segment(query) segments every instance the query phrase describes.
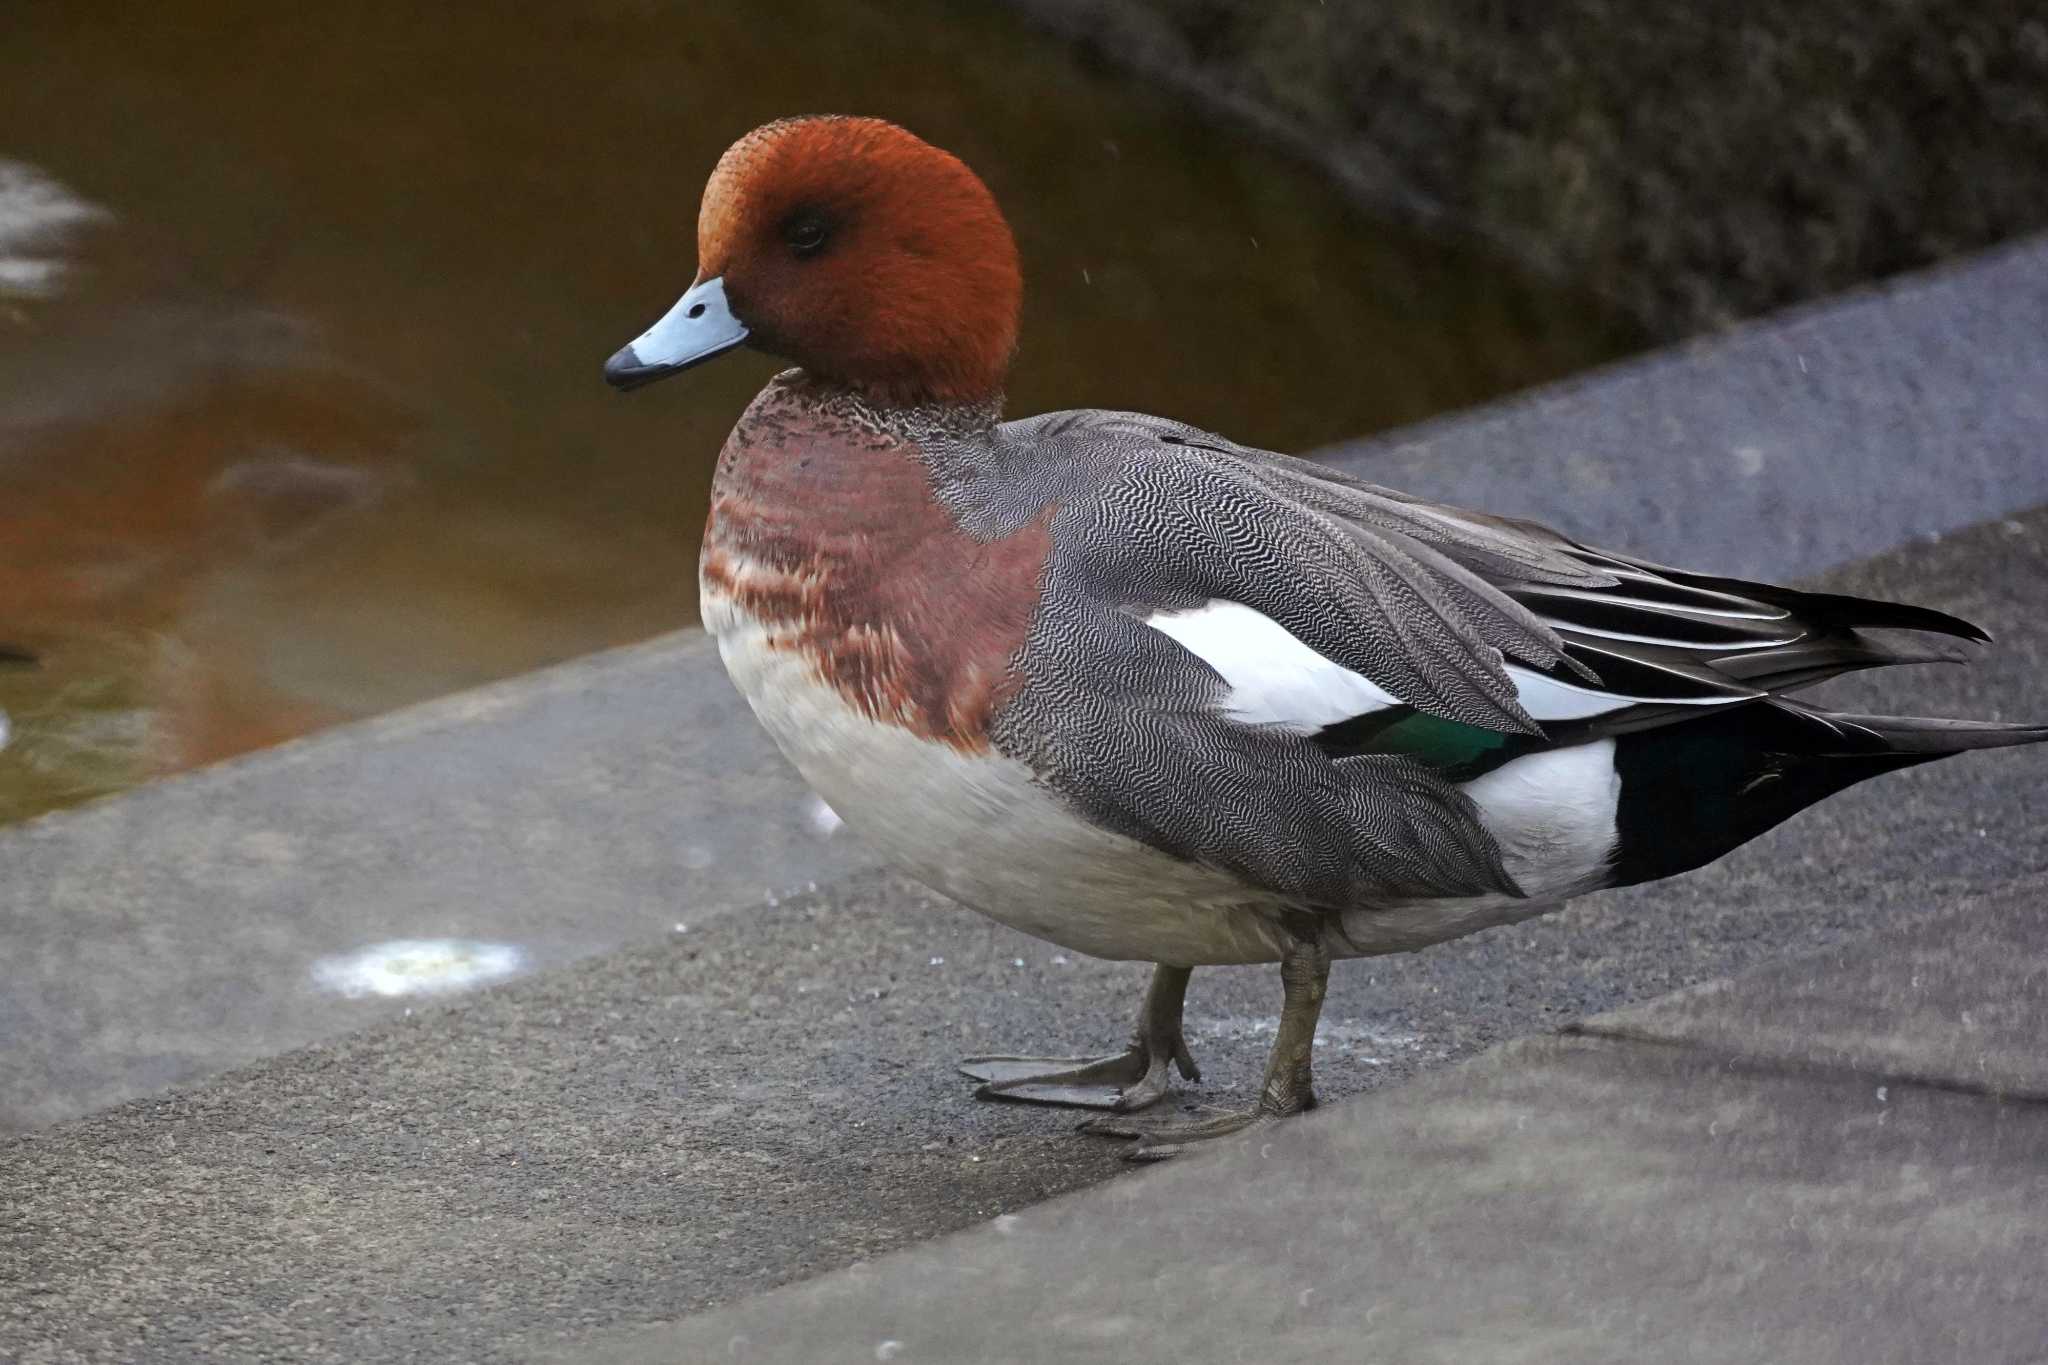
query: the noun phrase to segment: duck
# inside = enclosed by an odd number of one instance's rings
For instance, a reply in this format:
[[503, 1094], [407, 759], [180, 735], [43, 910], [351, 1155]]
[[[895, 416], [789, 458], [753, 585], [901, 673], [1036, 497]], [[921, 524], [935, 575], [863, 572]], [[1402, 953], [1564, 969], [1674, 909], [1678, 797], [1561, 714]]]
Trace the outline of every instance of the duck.
[[[1004, 418], [1004, 382], [1018, 339], [1023, 278], [1012, 232], [988, 187], [959, 159], [891, 121], [838, 115], [779, 119], [732, 143], [705, 181], [696, 227], [697, 275], [676, 303], [603, 366], [610, 385], [632, 391], [745, 346], [788, 361], [738, 418], [716, 459], [700, 562], [701, 621], [758, 721], [821, 799], [897, 868], [964, 906], [1069, 951], [1154, 965], [1128, 1046], [1095, 1059], [985, 1054], [960, 1063], [982, 1098], [1102, 1110], [1085, 1126], [1147, 1161], [1313, 1108], [1312, 1046], [1333, 961], [1412, 951], [1553, 911], [1588, 893], [1671, 877], [1711, 862], [1851, 783], [1966, 751], [2042, 742], [2048, 726], [1830, 712], [1794, 694], [1852, 670], [1962, 657], [1986, 632], [1944, 611], [1669, 568], [1514, 518], [1434, 502], [1160, 416], [1096, 409]], [[1282, 997], [1278, 1028], [1254, 1104], [1186, 1117], [1160, 1100], [1199, 1075], [1182, 1020], [1194, 968], [1277, 963]]]

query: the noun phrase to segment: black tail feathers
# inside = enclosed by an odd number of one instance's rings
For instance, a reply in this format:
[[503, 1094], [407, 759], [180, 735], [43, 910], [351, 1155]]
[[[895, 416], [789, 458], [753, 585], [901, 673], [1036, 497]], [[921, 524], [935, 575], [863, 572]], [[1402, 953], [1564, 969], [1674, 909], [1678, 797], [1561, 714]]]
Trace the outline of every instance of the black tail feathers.
[[1780, 696], [1719, 709], [1695, 719], [1617, 737], [1615, 765], [1621, 781], [1612, 885], [1628, 885], [1681, 873], [1711, 862], [1818, 801], [1870, 777], [1965, 751], [2048, 742], [2048, 726], [1833, 713]]
[[2011, 747], [2048, 741], [2048, 726], [1935, 718], [1895, 717], [1826, 712], [1781, 700], [1777, 704], [1806, 711], [1841, 730], [1858, 732], [1875, 740], [1885, 752], [1940, 757], [1971, 750]]

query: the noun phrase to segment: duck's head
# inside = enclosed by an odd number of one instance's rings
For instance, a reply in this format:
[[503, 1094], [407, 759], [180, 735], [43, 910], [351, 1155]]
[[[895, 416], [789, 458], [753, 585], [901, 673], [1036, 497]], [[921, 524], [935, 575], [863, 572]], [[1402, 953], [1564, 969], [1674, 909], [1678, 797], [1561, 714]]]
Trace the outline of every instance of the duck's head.
[[989, 190], [960, 160], [890, 123], [871, 118], [807, 117], [772, 122], [746, 135], [724, 153], [705, 187], [698, 222], [698, 273], [692, 286], [667, 314], [605, 364], [606, 379], [617, 388], [632, 389], [744, 345], [791, 360], [815, 377], [888, 405], [985, 402], [999, 396], [1016, 338], [1022, 281], [1013, 237]]

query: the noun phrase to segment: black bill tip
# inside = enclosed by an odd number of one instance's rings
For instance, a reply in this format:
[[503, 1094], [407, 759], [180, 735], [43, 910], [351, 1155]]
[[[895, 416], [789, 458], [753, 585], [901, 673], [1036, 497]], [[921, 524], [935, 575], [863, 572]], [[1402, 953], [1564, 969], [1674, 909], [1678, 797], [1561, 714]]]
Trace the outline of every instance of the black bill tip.
[[604, 365], [604, 378], [609, 385], [621, 391], [629, 391], [674, 373], [680, 367], [672, 364], [648, 364], [643, 362], [632, 345], [628, 345], [615, 352]]

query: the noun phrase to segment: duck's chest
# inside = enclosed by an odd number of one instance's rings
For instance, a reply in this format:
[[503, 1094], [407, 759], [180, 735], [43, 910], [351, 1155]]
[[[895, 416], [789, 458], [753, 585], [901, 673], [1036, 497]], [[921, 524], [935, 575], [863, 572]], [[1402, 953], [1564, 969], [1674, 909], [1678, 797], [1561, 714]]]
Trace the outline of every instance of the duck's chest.
[[862, 718], [969, 755], [989, 749], [989, 723], [1017, 686], [1016, 662], [1036, 614], [1050, 543], [1045, 517], [998, 538], [969, 535], [937, 494], [924, 454], [913, 443], [804, 414], [773, 409], [763, 418], [756, 405], [728, 439], [715, 476], [699, 569], [704, 623], [720, 640], [733, 674], [772, 730], [785, 728], [768, 715], [792, 688], [821, 689]]
[[764, 726], [817, 791], [856, 828], [899, 851], [956, 841], [962, 820], [987, 818], [1030, 773], [994, 749], [990, 724], [1020, 683], [1016, 662], [1031, 627], [1050, 544], [1042, 521], [995, 540], [969, 536], [936, 494], [924, 452], [912, 442], [871, 432], [765, 397], [741, 420], [720, 456], [699, 567], [703, 623], [716, 637], [728, 671]]
[[1037, 608], [1049, 542], [1045, 518], [995, 540], [966, 536], [934, 495], [915, 451], [747, 431], [744, 421], [721, 458], [700, 565], [701, 611], [730, 675], [764, 727], [813, 788], [867, 841], [913, 876], [1024, 931], [1103, 957], [1158, 957], [1175, 949], [1189, 961], [1252, 961], [1266, 954], [1262, 937], [1217, 915], [1220, 901], [1241, 901], [1244, 891], [1089, 824], [1037, 782], [1028, 766], [996, 749], [991, 724], [1022, 681], [1017, 665]]

